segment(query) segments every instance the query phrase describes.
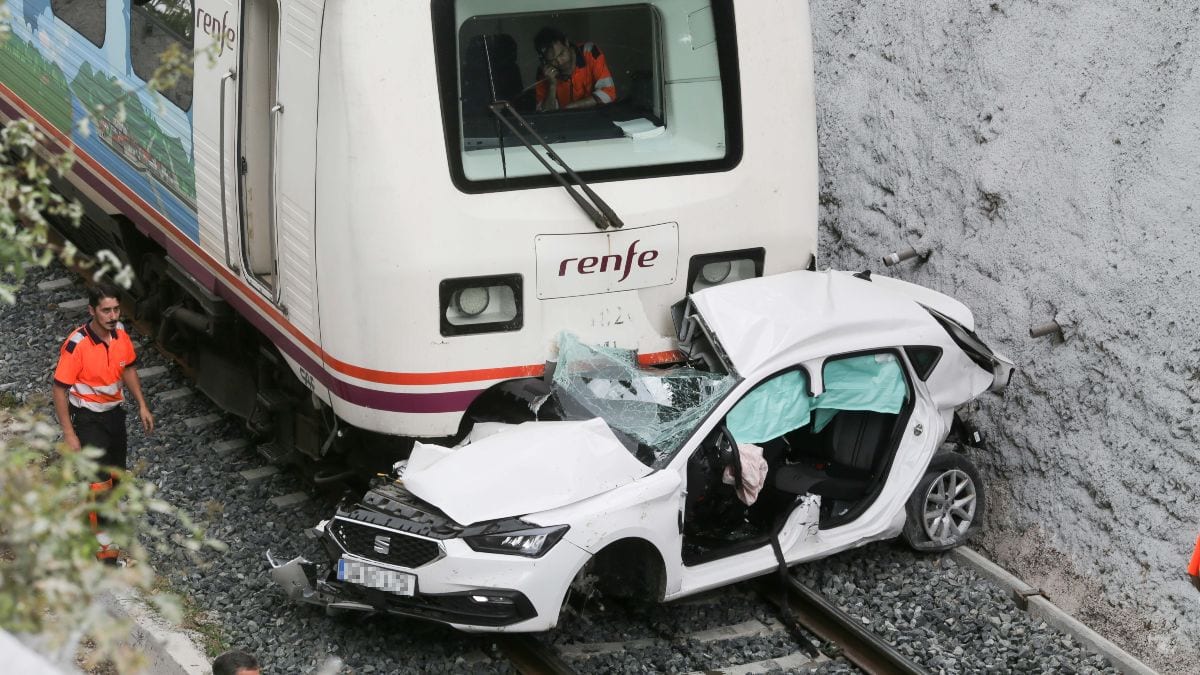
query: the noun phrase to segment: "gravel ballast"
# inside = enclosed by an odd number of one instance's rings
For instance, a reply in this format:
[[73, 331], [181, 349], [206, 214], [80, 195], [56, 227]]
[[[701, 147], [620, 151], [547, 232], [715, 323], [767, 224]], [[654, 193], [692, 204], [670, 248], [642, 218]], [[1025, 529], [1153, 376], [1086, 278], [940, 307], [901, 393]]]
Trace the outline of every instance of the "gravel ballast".
[[904, 654], [932, 672], [959, 673], [1118, 673], [1102, 656], [1089, 652], [1074, 640], [1021, 610], [1005, 589], [979, 576], [973, 569], [957, 564], [951, 556], [918, 554], [897, 543], [879, 543], [792, 569], [795, 577], [823, 595]]

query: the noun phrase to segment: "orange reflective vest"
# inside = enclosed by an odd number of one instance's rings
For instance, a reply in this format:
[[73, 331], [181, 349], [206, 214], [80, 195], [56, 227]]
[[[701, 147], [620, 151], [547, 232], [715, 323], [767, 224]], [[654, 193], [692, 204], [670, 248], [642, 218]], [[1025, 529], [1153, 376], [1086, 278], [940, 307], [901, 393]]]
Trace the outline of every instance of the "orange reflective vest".
[[89, 324], [85, 324], [71, 333], [60, 348], [59, 360], [54, 375], [54, 383], [69, 390], [68, 398], [71, 405], [101, 413], [116, 407], [123, 401], [122, 376], [125, 369], [135, 364], [136, 356], [132, 342], [122, 324], [119, 322], [106, 343], [92, 332]]
[[[593, 96], [600, 104], [608, 104], [616, 100], [617, 94], [614, 81], [603, 54], [595, 44], [588, 42], [576, 45], [576, 66], [569, 80], [557, 82], [556, 93], [559, 105], [564, 106], [570, 103]], [[536, 86], [536, 95], [539, 106], [546, 98], [549, 88], [549, 84], [540, 68], [537, 75], [539, 80]]]

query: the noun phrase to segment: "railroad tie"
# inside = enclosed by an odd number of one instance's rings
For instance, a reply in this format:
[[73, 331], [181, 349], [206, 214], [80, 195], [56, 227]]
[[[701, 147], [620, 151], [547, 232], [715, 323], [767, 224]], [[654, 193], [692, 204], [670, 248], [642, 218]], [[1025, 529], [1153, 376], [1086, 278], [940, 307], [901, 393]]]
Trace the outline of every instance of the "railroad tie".
[[260, 481], [279, 473], [278, 467], [272, 466], [265, 466], [239, 471], [240, 475], [247, 481], [252, 483]]
[[37, 284], [37, 289], [40, 291], [51, 291], [66, 288], [72, 286], [73, 282], [71, 278], [64, 277], [41, 282]]
[[222, 416], [217, 413], [213, 413], [200, 417], [190, 418], [184, 421], [184, 426], [189, 430], [195, 430], [212, 425], [221, 420]]
[[143, 381], [152, 380], [165, 374], [168, 370], [163, 366], [153, 366], [143, 369], [138, 369], [138, 375], [140, 380]]
[[309, 497], [307, 493], [303, 492], [294, 492], [283, 495], [274, 497], [269, 500], [271, 504], [279, 508], [291, 508], [308, 501]]
[[249, 443], [243, 439], [233, 439], [220, 442], [213, 446], [213, 451], [217, 454], [223, 456], [228, 455], [248, 447]]

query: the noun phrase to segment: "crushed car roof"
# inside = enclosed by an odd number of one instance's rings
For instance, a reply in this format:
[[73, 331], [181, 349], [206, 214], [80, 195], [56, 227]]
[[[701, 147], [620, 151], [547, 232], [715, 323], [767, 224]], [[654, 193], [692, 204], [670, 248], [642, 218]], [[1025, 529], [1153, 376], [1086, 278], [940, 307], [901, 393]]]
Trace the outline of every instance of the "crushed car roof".
[[922, 305], [927, 305], [964, 323], [973, 323], [969, 310], [958, 301], [936, 292], [880, 275], [871, 280], [859, 278], [850, 273], [830, 270], [821, 272], [799, 271], [773, 275], [715, 287], [693, 294], [690, 299], [718, 340], [739, 374], [748, 376], [780, 359], [794, 360], [880, 347], [920, 344], [943, 344], [947, 335]]

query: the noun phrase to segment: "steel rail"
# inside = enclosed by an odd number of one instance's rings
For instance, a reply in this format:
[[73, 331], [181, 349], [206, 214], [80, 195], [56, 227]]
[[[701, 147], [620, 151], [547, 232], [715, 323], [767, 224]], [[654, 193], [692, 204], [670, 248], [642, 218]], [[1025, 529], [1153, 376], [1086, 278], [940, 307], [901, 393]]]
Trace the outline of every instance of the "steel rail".
[[841, 610], [812, 589], [789, 575], [781, 592], [777, 581], [764, 581], [760, 586], [760, 592], [773, 603], [781, 607], [787, 606], [793, 619], [802, 627], [822, 639], [841, 648], [843, 656], [857, 667], [870, 675], [931, 675], [928, 671], [895, 649], [892, 645], [862, 626], [861, 623]]
[[495, 636], [494, 641], [496, 645], [521, 675], [575, 675], [576, 671], [561, 658], [555, 651], [533, 636], [526, 634], [505, 634]]

